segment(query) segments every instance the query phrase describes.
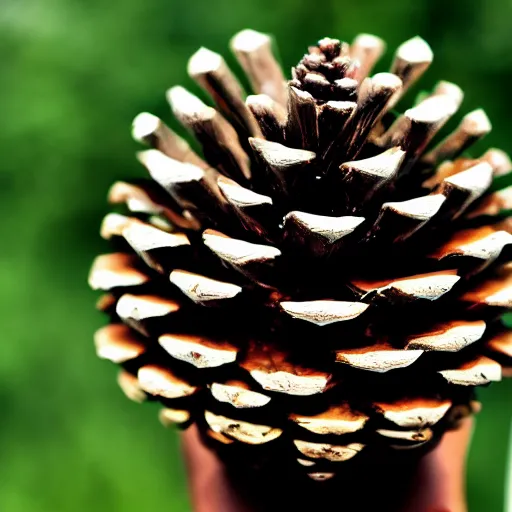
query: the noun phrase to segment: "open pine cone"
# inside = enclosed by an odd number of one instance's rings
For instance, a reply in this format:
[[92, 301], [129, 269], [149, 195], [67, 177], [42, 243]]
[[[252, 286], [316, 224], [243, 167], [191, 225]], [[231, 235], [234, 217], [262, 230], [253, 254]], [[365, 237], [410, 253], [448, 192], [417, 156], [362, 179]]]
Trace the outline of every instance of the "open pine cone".
[[159, 119], [145, 112], [134, 120], [133, 137], [153, 148], [137, 154], [152, 179], [115, 183], [108, 194], [111, 203], [123, 206], [130, 214], [108, 213], [100, 233], [115, 244], [116, 252], [96, 258], [89, 278], [92, 288], [105, 291], [97, 306], [109, 315], [112, 323], [96, 332], [97, 355], [122, 365], [118, 383], [130, 399], [159, 401], [164, 405], [159, 416], [164, 424], [197, 425], [205, 441], [227, 459], [246, 465], [282, 465], [322, 481], [354, 461], [405, 448], [420, 453], [433, 446], [445, 432], [478, 408], [473, 388], [498, 380], [512, 365], [512, 336], [501, 323], [501, 316], [512, 305], [511, 222], [504, 213], [512, 207], [512, 189], [499, 190], [499, 177], [512, 170], [511, 162], [504, 153], [493, 148], [477, 159], [459, 155], [491, 129], [482, 109], [466, 114], [456, 131], [439, 142], [430, 143], [459, 107], [464, 95], [458, 86], [444, 81], [401, 116], [391, 112], [403, 94], [427, 70], [433, 55], [425, 41], [417, 37], [399, 46], [389, 72], [366, 77], [383, 52], [385, 43], [371, 35], [359, 35], [351, 45], [326, 37], [313, 46], [292, 71], [293, 78], [286, 82], [266, 35], [244, 29], [230, 44], [256, 95], [247, 96], [221, 56], [202, 47], [189, 61], [189, 74], [214, 99], [215, 109], [181, 87], [173, 87], [166, 93], [175, 116], [201, 143], [202, 157]]

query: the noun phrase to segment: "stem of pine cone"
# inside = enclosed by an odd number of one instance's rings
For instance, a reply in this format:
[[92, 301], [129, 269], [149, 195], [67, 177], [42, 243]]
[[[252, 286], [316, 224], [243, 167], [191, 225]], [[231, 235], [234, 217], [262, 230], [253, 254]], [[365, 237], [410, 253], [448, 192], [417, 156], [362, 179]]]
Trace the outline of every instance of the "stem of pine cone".
[[246, 473], [238, 471], [232, 474], [227, 470], [213, 452], [202, 445], [196, 427], [189, 428], [183, 435], [183, 445], [192, 503], [194, 512], [266, 512], [291, 510], [295, 512], [317, 510], [378, 510], [384, 512], [463, 512], [467, 510], [465, 495], [465, 461], [473, 422], [466, 418], [458, 430], [447, 433], [436, 448], [415, 463], [388, 466], [385, 461], [378, 461], [362, 475], [349, 475], [332, 485], [328, 482], [313, 482], [304, 485], [287, 479], [287, 474], [248, 478]]

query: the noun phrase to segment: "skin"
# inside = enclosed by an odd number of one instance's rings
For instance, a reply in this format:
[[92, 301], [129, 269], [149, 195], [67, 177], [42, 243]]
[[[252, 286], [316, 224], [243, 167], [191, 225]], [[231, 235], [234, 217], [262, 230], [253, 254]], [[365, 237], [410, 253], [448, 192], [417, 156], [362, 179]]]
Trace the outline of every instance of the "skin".
[[274, 475], [265, 481], [257, 481], [245, 478], [241, 483], [240, 476], [230, 476], [217, 456], [202, 444], [196, 428], [192, 427], [182, 434], [183, 448], [186, 463], [192, 502], [194, 512], [267, 512], [289, 510], [296, 512], [329, 509], [334, 511], [375, 510], [390, 512], [467, 512], [465, 494], [465, 464], [472, 426], [472, 419], [465, 419], [458, 430], [447, 433], [437, 447], [413, 464], [376, 467], [374, 473], [366, 472], [362, 475], [346, 475], [332, 484], [328, 482], [298, 484], [286, 481], [286, 475]]

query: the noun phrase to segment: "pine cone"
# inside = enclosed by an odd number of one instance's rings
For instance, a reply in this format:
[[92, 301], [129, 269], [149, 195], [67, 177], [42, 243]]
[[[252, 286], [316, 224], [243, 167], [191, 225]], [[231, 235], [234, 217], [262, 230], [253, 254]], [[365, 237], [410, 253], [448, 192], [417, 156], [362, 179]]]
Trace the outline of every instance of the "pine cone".
[[137, 154], [152, 179], [113, 184], [108, 200], [131, 213], [108, 213], [101, 228], [102, 237], [112, 240], [117, 252], [96, 258], [89, 278], [93, 289], [106, 291], [97, 305], [112, 321], [95, 334], [97, 354], [122, 366], [118, 384], [135, 401], [156, 400], [164, 404], [159, 417], [164, 424], [197, 425], [205, 441], [230, 462], [253, 467], [283, 467], [318, 480], [328, 479], [345, 465], [405, 450], [419, 455], [434, 446], [445, 432], [478, 408], [473, 388], [497, 380], [512, 367], [512, 337], [500, 320], [512, 303], [512, 268], [509, 262], [512, 224], [504, 213], [512, 207], [512, 188], [499, 190], [500, 178], [512, 169], [506, 154], [493, 148], [477, 159], [459, 155], [491, 130], [483, 110], [468, 113], [454, 132], [439, 142], [431, 142], [460, 106], [464, 95], [458, 86], [444, 81], [401, 116], [391, 111], [406, 90], [425, 72], [434, 57], [428, 45], [419, 37], [403, 43], [396, 52], [390, 72], [366, 77], [385, 49], [383, 41], [373, 36], [359, 35], [351, 45], [327, 37], [308, 49], [287, 83], [273, 56], [269, 36], [245, 29], [230, 44], [256, 95], [248, 96], [221, 56], [202, 47], [189, 61], [189, 74], [214, 99], [215, 109], [181, 87], [174, 87], [166, 93], [175, 117], [195, 136], [202, 148], [202, 157], [157, 117], [144, 112], [134, 120], [133, 137], [153, 148]]

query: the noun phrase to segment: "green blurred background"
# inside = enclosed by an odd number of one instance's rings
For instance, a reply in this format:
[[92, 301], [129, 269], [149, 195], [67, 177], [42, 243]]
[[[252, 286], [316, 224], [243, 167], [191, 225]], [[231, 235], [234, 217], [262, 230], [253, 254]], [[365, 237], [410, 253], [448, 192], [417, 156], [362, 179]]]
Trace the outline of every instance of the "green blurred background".
[[[484, 143], [512, 151], [510, 119], [512, 71], [511, 0], [405, 0], [390, 2], [379, 0], [338, 1], [262, 0], [236, 3], [232, 0], [2, 0], [0, 4], [0, 109], [1, 115], [0, 230], [0, 305], [3, 339], [0, 355], [0, 512], [45, 512], [189, 510], [177, 436], [158, 425], [155, 407], [133, 405], [122, 396], [115, 384], [115, 368], [94, 358], [91, 333], [104, 321], [94, 310], [95, 294], [87, 289], [86, 277], [93, 255], [106, 249], [97, 233], [100, 220], [107, 208], [103, 198], [113, 180], [143, 174], [132, 155], [136, 147], [129, 135], [131, 120], [139, 111], [147, 110], [170, 120], [163, 91], [173, 84], [192, 84], [186, 75], [186, 60], [201, 44], [226, 53], [229, 37], [240, 29], [249, 27], [276, 34], [283, 63], [288, 68], [301, 56], [307, 44], [325, 35], [349, 40], [360, 31], [378, 34], [389, 42], [386, 64], [395, 45], [418, 33], [431, 43], [437, 59], [422, 84], [429, 88], [441, 77], [457, 82], [466, 90], [465, 111], [483, 105], [493, 121], [495, 130]], [[499, 512], [503, 510], [508, 435], [512, 412], [512, 381], [481, 391], [484, 409], [479, 418], [469, 462], [469, 494], [471, 511]]]

